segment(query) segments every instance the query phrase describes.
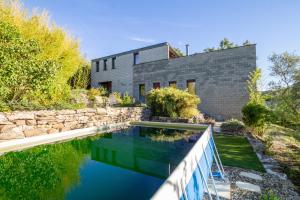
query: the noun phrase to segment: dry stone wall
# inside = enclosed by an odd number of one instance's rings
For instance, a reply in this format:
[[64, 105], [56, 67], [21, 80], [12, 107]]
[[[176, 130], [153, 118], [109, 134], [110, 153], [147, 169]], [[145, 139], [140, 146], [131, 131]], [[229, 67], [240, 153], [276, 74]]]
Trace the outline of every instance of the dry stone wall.
[[6, 112], [0, 113], [0, 140], [16, 139], [35, 136], [39, 135], [56, 133], [75, 129], [105, 125], [103, 124], [117, 123], [131, 121], [135, 121], [148, 119], [150, 112], [140, 107], [122, 107], [114, 108], [108, 107], [106, 108], [90, 108], [74, 110], [65, 110], [55, 111], [51, 110], [33, 111], [18, 111], [7, 113]]

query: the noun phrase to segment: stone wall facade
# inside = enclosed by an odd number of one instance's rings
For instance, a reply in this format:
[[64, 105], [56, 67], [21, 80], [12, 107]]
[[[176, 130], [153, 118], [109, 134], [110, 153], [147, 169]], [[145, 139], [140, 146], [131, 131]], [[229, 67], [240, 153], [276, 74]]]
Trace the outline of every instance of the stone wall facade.
[[243, 106], [248, 100], [247, 85], [247, 81], [250, 73], [256, 69], [256, 45], [248, 45], [230, 49], [213, 51], [214, 52], [200, 53], [188, 56], [178, 58], [151, 62], [138, 64], [133, 67], [133, 94], [136, 99], [139, 99], [140, 93], [138, 85], [145, 84], [146, 92], [153, 88], [153, 83], [158, 82], [160, 83], [160, 87], [167, 87], [171, 81], [176, 81], [177, 88], [182, 89], [187, 89], [187, 80], [195, 80], [196, 88], [196, 93], [201, 99], [201, 103], [199, 109], [204, 113], [218, 120], [223, 120], [233, 118], [241, 118], [241, 110]]
[[54, 111], [50, 110], [34, 111], [18, 111], [7, 113], [9, 112], [0, 113], [0, 140], [16, 139], [54, 133], [76, 129], [103, 125], [107, 124], [141, 120], [149, 118], [149, 112], [140, 107], [108, 107], [106, 108], [90, 108], [74, 110], [66, 110]]

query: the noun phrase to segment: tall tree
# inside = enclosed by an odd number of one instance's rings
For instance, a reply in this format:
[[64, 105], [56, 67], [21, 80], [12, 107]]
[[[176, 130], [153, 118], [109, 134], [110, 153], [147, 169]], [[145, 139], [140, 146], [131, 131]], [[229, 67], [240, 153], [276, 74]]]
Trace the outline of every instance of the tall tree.
[[270, 66], [271, 74], [275, 79], [274, 81], [270, 82], [270, 86], [272, 90], [274, 104], [276, 106], [274, 107], [279, 114], [279, 116], [286, 118], [286, 120], [298, 123], [300, 122], [300, 61], [300, 57], [291, 53], [285, 52], [281, 54], [274, 54], [269, 57], [269, 59], [272, 63], [272, 66]]

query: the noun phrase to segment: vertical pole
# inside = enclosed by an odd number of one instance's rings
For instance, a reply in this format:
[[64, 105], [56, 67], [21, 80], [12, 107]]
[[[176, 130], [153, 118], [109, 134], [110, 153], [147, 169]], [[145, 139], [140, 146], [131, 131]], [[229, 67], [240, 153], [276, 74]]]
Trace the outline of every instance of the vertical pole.
[[[200, 165], [199, 164], [195, 156], [196, 164], [197, 162], [197, 167], [198, 167], [200, 172], [202, 181], [203, 181], [205, 186], [210, 200], [212, 200], [212, 197], [208, 187], [208, 185], [206, 181]], [[201, 159], [202, 158], [200, 158], [199, 163]]]
[[207, 156], [204, 148], [202, 144], [202, 147], [204, 154], [207, 166], [209, 170], [210, 175], [212, 179], [214, 189], [216, 194], [217, 200], [219, 200], [219, 197], [215, 184], [212, 173], [211, 168], [209, 165]]
[[[213, 156], [217, 166], [218, 170], [221, 174], [221, 178], [224, 179], [224, 175], [220, 168], [220, 166], [215, 154], [215, 152], [213, 155]], [[211, 147], [210, 140], [209, 142], [209, 146], [212, 152], [214, 152], [214, 149]]]
[[212, 136], [211, 136], [213, 140], [212, 139], [213, 143], [213, 146], [217, 156], [217, 158], [220, 164], [222, 171], [223, 175], [225, 175], [225, 173], [221, 160], [219, 156], [219, 154], [216, 147], [213, 136], [213, 128], [211, 127], [212, 132]]

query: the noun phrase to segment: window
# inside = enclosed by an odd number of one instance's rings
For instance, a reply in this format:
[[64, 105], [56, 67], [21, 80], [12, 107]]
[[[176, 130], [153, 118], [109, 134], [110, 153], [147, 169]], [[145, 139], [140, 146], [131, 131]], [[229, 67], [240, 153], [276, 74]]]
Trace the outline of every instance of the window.
[[112, 69], [115, 69], [115, 65], [116, 57], [113, 57], [112, 60]]
[[196, 91], [195, 80], [187, 80], [187, 86], [188, 92], [192, 94], [196, 94]]
[[160, 87], [160, 83], [159, 82], [155, 82], [154, 84], [153, 82], [153, 89], [159, 89]]
[[134, 65], [139, 64], [140, 60], [139, 59], [139, 53], [137, 52], [135, 53], [134, 54]]
[[145, 84], [140, 84], [139, 87], [139, 101], [141, 102], [145, 102]]
[[177, 86], [177, 82], [175, 81], [170, 81], [169, 83], [169, 87], [171, 87], [176, 88]]
[[99, 61], [96, 61], [96, 72], [99, 72]]
[[103, 70], [106, 71], [107, 69], [107, 60], [105, 60], [107, 59], [103, 60]]

